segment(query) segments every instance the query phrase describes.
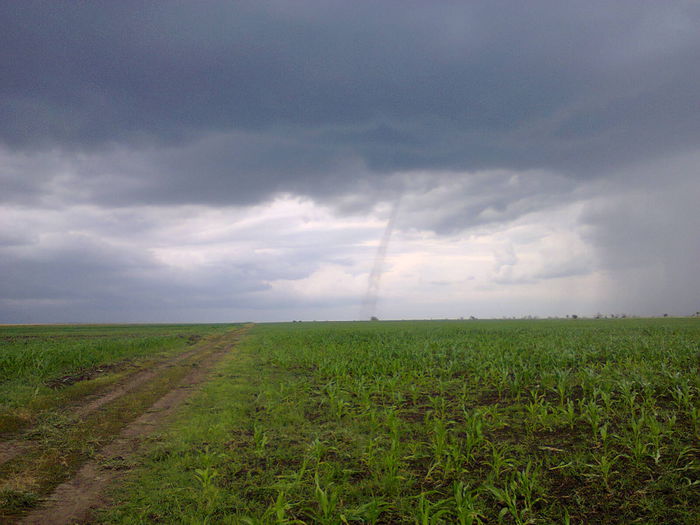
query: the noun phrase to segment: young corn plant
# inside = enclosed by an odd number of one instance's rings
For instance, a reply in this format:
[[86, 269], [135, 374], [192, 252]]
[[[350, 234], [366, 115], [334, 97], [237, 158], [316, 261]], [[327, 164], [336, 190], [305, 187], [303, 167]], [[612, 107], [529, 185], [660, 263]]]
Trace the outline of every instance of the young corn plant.
[[391, 439], [388, 449], [383, 444], [384, 438], [380, 437], [376, 437], [370, 440], [366, 447], [361, 459], [362, 462], [370, 472], [376, 484], [380, 486], [383, 491], [388, 494], [396, 494], [405, 478], [401, 474], [403, 464], [403, 460], [400, 442], [397, 436]]
[[262, 523], [274, 523], [280, 525], [303, 525], [303, 521], [291, 518], [288, 513], [292, 509], [292, 505], [287, 498], [287, 494], [283, 491], [279, 491], [274, 501], [266, 510], [262, 517]]
[[557, 409], [557, 416], [562, 419], [571, 431], [575, 428], [578, 418], [576, 407], [573, 401], [567, 398], [565, 405], [560, 405]]
[[492, 483], [497, 480], [508, 470], [512, 468], [517, 464], [516, 460], [508, 455], [510, 451], [508, 445], [498, 445], [494, 442], [489, 443], [491, 450], [490, 458], [486, 461], [490, 469], [488, 475], [489, 481]]
[[534, 468], [532, 462], [528, 461], [524, 469], [517, 471], [513, 474], [513, 479], [520, 495], [524, 501], [524, 506], [527, 511], [531, 512], [535, 504], [543, 499], [540, 496], [544, 491], [540, 483], [541, 476], [538, 470]]
[[675, 406], [679, 412], [682, 412], [693, 406], [694, 391], [687, 381], [678, 385], [670, 391]]
[[448, 424], [444, 419], [434, 418], [429, 421], [430, 428], [429, 432], [432, 463], [426, 474], [425, 478], [429, 479], [432, 475], [434, 471], [439, 471], [444, 474], [446, 470], [446, 461], [450, 453], [450, 445]]
[[650, 450], [648, 455], [654, 460], [654, 463], [658, 465], [662, 453], [663, 441], [668, 431], [666, 427], [657, 417], [655, 413], [645, 413], [645, 419], [646, 433]]
[[510, 382], [508, 386], [510, 392], [510, 396], [514, 398], [516, 401], [520, 401], [521, 396], [524, 389], [523, 388], [525, 381], [524, 381], [522, 372], [513, 370], [511, 373], [511, 377]]
[[559, 406], [563, 407], [567, 396], [570, 373], [567, 369], [556, 369], [554, 372], [556, 380], [554, 391], [557, 395], [559, 400]]
[[369, 502], [365, 503], [357, 508], [351, 514], [347, 515], [349, 519], [372, 524], [377, 522], [385, 511], [390, 508], [390, 503], [380, 498], [372, 497]]
[[402, 464], [401, 448], [398, 436], [392, 436], [391, 442], [388, 450], [384, 451], [380, 456], [379, 466], [381, 473], [381, 484], [386, 492], [390, 494], [395, 494], [398, 490], [402, 482], [405, 478], [400, 475]]
[[613, 469], [621, 455], [612, 456], [604, 453], [600, 456], [594, 458], [594, 463], [590, 463], [586, 465], [592, 471], [589, 477], [595, 477], [601, 479], [607, 491], [611, 493], [611, 482], [613, 475], [619, 473]]
[[478, 509], [476, 492], [471, 489], [464, 482], [460, 481], [453, 484], [452, 515], [459, 525], [479, 525], [483, 523], [482, 519], [486, 519]]
[[417, 499], [417, 505], [415, 513], [415, 523], [418, 525], [435, 525], [440, 523], [444, 523], [443, 517], [447, 515], [448, 511], [445, 505], [448, 500], [444, 499], [432, 502], [427, 497], [429, 493], [420, 493]]
[[543, 499], [539, 496], [543, 491], [540, 482], [540, 474], [529, 461], [524, 469], [512, 473], [501, 488], [491, 484], [486, 485], [486, 489], [493, 495], [498, 502], [504, 505], [499, 514], [499, 522], [509, 513], [517, 525], [524, 525], [534, 522], [533, 512], [535, 504]]
[[[644, 428], [648, 426], [649, 420], [649, 416], [645, 407], [642, 407], [639, 413], [636, 417], [631, 417], [629, 421], [629, 432], [623, 434], [620, 438], [621, 442], [629, 452], [625, 456], [630, 458], [638, 469], [645, 469], [645, 458], [649, 456], [654, 457], [659, 450], [660, 444], [660, 437], [656, 436], [658, 440], [654, 447], [653, 435], [646, 432]], [[653, 422], [658, 423], [655, 418]]]
[[622, 404], [625, 411], [630, 414], [635, 414], [637, 407], [637, 393], [634, 388], [634, 384], [630, 381], [624, 381], [620, 383], [620, 400]]
[[431, 445], [435, 461], [439, 461], [446, 454], [449, 436], [448, 425], [444, 419], [436, 418], [431, 420], [430, 438], [431, 436]]
[[484, 441], [483, 425], [484, 426], [482, 413], [477, 411], [470, 411], [463, 407], [462, 410], [465, 420], [464, 425], [464, 437], [462, 443], [462, 449], [465, 462], [470, 462], [474, 460], [474, 455], [476, 450]]
[[495, 378], [496, 386], [499, 398], [503, 398], [505, 391], [509, 389], [512, 380], [510, 368], [503, 366], [495, 370]]
[[332, 416], [337, 420], [341, 419], [349, 410], [349, 404], [342, 396], [342, 392], [335, 381], [326, 384], [324, 389], [328, 402], [329, 410]]
[[337, 514], [339, 501], [338, 494], [332, 487], [322, 488], [319, 481], [317, 472], [314, 478], [314, 492], [316, 508], [311, 511], [311, 515], [315, 523], [326, 525], [336, 525], [342, 523], [341, 517]]
[[586, 402], [580, 399], [579, 406], [582, 418], [591, 426], [592, 435], [594, 439], [598, 440], [600, 436], [600, 429], [603, 418], [603, 414], [601, 408], [594, 399], [590, 399]]
[[448, 408], [446, 399], [443, 397], [431, 397], [430, 400], [431, 411], [430, 413], [434, 419], [438, 419], [443, 420], [448, 417]]
[[210, 466], [200, 469], [194, 470], [194, 476], [199, 485], [199, 490], [196, 495], [196, 499], [199, 507], [209, 516], [215, 508], [221, 494], [221, 490], [214, 481], [219, 475], [218, 471]]
[[253, 437], [254, 453], [257, 457], [261, 458], [265, 456], [266, 452], [266, 448], [269, 441], [268, 433], [263, 430], [262, 426], [256, 423], [253, 427]]
[[524, 525], [527, 523], [525, 513], [519, 506], [517, 496], [514, 492], [511, 486], [507, 484], [507, 485], [501, 488], [493, 485], [486, 485], [485, 488], [495, 499], [499, 504], [503, 505], [498, 515], [499, 523], [502, 522], [503, 518], [510, 514], [517, 525]]
[[525, 410], [527, 415], [526, 424], [526, 429], [530, 432], [546, 427], [545, 423], [549, 410], [543, 395], [536, 390], [532, 390], [529, 392], [531, 400], [525, 405]]
[[610, 391], [604, 387], [598, 386], [594, 386], [592, 390], [591, 399], [598, 403], [598, 401], [601, 401], [603, 406], [605, 407], [606, 413], [610, 413], [612, 411], [613, 403], [614, 402]]
[[467, 459], [464, 453], [461, 441], [450, 440], [447, 449], [443, 464], [443, 471], [446, 476], [451, 476], [458, 477], [466, 472]]

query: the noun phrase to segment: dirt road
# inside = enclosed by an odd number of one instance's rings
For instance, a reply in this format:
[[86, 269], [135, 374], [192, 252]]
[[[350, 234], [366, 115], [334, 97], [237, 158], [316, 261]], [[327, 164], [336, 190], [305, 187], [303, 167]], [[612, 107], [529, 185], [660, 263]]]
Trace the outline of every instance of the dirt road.
[[[69, 409], [70, 415], [77, 421], [103, 411], [108, 411], [123, 399], [136, 396], [156, 382], [160, 382], [159, 395], [152, 403], [128, 415], [127, 421], [113, 439], [109, 440], [92, 458], [75, 466], [67, 480], [55, 487], [49, 496], [29, 514], [9, 520], [33, 524], [63, 524], [88, 522], [94, 510], [108, 504], [106, 489], [126, 473], [132, 458], [136, 458], [146, 437], [163, 426], [183, 402], [207, 379], [213, 368], [227, 352], [231, 351], [249, 327], [242, 328], [206, 339], [187, 352], [168, 359], [147, 370], [139, 371], [97, 396]], [[6, 462], [21, 462], [24, 456], [28, 456], [41, 444], [17, 440], [0, 444], [0, 459]], [[179, 374], [168, 370], [176, 367]], [[167, 382], [172, 375], [173, 381]]]

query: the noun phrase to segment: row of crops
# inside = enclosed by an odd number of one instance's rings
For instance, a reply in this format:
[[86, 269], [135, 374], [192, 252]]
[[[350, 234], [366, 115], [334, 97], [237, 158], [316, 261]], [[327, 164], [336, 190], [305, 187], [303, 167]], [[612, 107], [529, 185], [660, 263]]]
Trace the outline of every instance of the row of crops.
[[[167, 455], [160, 454], [149, 468], [154, 480], [171, 479], [180, 510], [198, 519], [237, 523], [348, 522], [408, 523], [696, 523], [700, 515], [700, 469], [698, 443], [700, 428], [700, 322], [689, 320], [395, 322], [260, 325], [196, 409], [184, 419]], [[134, 501], [162, 518], [171, 504], [167, 490], [151, 501], [145, 490]], [[139, 486], [149, 486], [146, 474]]]

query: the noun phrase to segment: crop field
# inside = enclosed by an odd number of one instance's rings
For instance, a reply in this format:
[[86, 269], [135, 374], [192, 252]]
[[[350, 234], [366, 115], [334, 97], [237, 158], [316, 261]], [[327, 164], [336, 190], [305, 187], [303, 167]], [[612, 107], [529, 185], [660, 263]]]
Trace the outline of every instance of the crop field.
[[700, 323], [697, 319], [568, 320], [564, 321], [455, 321], [269, 324], [253, 325], [0, 326], [0, 521], [35, 523], [419, 523], [544, 523], [648, 523], [695, 524], [700, 520]]
[[644, 523], [695, 524], [700, 522], [700, 370], [700, 322], [696, 319], [618, 320], [308, 323], [258, 325], [219, 363], [216, 373], [178, 414], [173, 424], [153, 435], [146, 453], [131, 465], [124, 482], [112, 491], [113, 504], [95, 518], [107, 523], [439, 523], [477, 524], [482, 523]]

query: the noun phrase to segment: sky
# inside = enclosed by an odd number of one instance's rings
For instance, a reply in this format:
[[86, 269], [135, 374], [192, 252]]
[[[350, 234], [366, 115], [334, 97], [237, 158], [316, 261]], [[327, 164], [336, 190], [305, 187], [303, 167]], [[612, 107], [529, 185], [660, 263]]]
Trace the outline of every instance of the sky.
[[384, 319], [591, 315], [690, 315], [700, 310], [700, 6], [694, 1], [368, 1], [46, 2], [0, 0], [0, 323], [187, 322]]

